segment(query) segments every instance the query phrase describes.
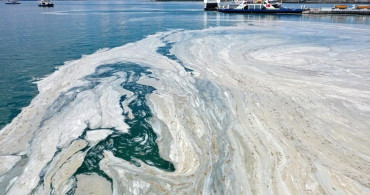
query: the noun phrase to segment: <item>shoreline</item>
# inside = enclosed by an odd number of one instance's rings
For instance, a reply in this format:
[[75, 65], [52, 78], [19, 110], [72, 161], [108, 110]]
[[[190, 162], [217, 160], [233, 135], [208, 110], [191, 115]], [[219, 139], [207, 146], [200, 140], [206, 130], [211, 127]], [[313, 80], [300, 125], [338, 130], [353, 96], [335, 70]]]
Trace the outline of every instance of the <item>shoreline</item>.
[[[370, 4], [370, 2], [362, 1], [345, 1], [347, 0], [339, 1], [335, 1], [323, 2], [320, 0], [315, 1], [311, 1], [293, 0], [286, 0], [282, 2], [285, 3], [302, 4], [340, 4]], [[204, 0], [155, 0], [153, 1], [162, 2], [201, 2]]]

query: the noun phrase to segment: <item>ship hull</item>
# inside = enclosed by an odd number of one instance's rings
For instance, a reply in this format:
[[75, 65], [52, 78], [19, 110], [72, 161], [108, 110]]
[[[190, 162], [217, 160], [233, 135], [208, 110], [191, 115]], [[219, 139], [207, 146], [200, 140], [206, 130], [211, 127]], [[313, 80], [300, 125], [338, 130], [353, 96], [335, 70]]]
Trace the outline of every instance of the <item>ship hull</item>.
[[54, 4], [51, 4], [45, 5], [40, 4], [37, 6], [42, 7], [54, 7]]
[[219, 12], [230, 13], [259, 13], [276, 14], [282, 13], [285, 14], [299, 14], [303, 12], [303, 9], [297, 9], [284, 8], [280, 9], [218, 9]]

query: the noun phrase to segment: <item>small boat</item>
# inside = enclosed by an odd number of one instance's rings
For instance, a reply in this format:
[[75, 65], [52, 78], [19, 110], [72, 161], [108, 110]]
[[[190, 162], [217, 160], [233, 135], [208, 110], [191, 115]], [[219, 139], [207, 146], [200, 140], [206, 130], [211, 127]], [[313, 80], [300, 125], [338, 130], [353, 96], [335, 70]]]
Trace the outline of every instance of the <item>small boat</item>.
[[21, 4], [16, 0], [8, 0], [4, 3], [7, 4]]
[[333, 9], [346, 9], [349, 7], [346, 5], [335, 5], [334, 4]]
[[204, 10], [207, 11], [217, 11], [219, 2], [221, 1], [219, 0], [204, 0]]
[[357, 9], [370, 9], [370, 5], [359, 5], [358, 4]]
[[49, 0], [39, 0], [38, 2], [38, 6], [41, 7], [54, 7], [54, 3], [53, 3]]
[[287, 8], [282, 7], [282, 3], [275, 0], [266, 0], [262, 2], [261, 0], [252, 1], [252, 2], [248, 0], [247, 1], [243, 0], [244, 1], [239, 1], [239, 4], [225, 4], [219, 7], [218, 11], [220, 12], [231, 13], [302, 13], [304, 9], [303, 8], [299, 9]]

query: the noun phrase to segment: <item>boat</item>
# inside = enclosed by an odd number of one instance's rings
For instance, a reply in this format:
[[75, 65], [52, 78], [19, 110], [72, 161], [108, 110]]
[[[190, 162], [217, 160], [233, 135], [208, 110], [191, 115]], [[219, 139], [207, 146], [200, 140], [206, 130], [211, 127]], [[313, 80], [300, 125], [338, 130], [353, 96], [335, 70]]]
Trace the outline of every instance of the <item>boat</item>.
[[333, 9], [346, 9], [349, 7], [346, 5], [335, 5], [334, 4]]
[[220, 0], [204, 0], [204, 10], [207, 11], [217, 11], [218, 7], [218, 5], [220, 2]]
[[4, 3], [7, 4], [21, 4], [16, 0], [8, 0]]
[[276, 0], [264, 0], [262, 3], [262, 0], [253, 0], [255, 1], [247, 0], [243, 0], [241, 1], [235, 1], [231, 4], [227, 4], [219, 5], [218, 11], [220, 12], [231, 13], [284, 13], [288, 14], [301, 13], [304, 11], [304, 7], [300, 8], [301, 9], [290, 8], [286, 8], [282, 7], [282, 2], [280, 2]]
[[358, 4], [357, 9], [370, 9], [370, 5], [359, 5]]
[[54, 3], [53, 3], [49, 0], [39, 0], [38, 2], [38, 6], [41, 7], [54, 7]]

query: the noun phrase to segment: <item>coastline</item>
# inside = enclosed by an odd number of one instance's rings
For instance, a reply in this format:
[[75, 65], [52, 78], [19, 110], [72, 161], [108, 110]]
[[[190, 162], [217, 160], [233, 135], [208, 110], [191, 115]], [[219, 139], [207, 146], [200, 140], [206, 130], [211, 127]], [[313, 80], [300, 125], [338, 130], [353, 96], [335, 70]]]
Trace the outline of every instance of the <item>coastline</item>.
[[[337, 3], [344, 4], [369, 4], [370, 2], [369, 2], [366, 0], [356, 0], [352, 1], [344, 0], [332, 0], [334, 1], [328, 0], [284, 0], [283, 3], [289, 3], [306, 4], [339, 4]], [[163, 2], [178, 1], [183, 2], [187, 1], [192, 2], [201, 2], [204, 0], [156, 0], [154, 1]]]

